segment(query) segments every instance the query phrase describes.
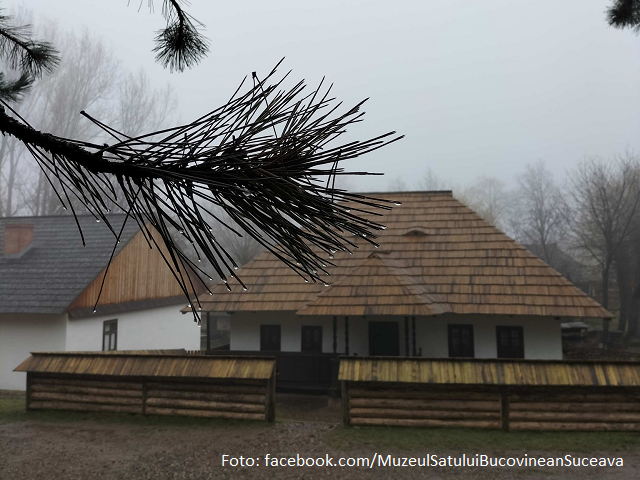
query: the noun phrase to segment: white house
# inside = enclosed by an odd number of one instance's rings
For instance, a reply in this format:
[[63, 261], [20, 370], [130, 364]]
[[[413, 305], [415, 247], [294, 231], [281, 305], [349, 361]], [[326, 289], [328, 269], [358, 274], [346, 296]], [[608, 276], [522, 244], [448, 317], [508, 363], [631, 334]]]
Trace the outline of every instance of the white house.
[[[84, 247], [73, 216], [49, 216], [45, 217], [16, 217], [0, 219], [0, 243], [2, 247], [0, 258], [0, 389], [25, 389], [25, 373], [12, 372], [14, 368], [27, 358], [30, 351], [59, 351], [165, 349], [198, 349], [200, 345], [200, 332], [191, 316], [179, 312], [185, 303], [184, 296], [157, 249], [150, 249], [135, 222], [127, 222], [105, 281], [104, 288], [96, 314], [92, 312], [115, 241], [114, 235], [102, 222], [97, 223], [92, 216], [78, 216], [86, 243]], [[116, 231], [121, 227], [125, 215], [111, 215], [109, 221]]]
[[400, 201], [401, 205], [375, 220], [387, 226], [375, 239], [381, 246], [376, 250], [363, 239], [353, 237], [359, 248], [352, 253], [338, 252], [333, 259], [327, 257], [326, 264], [336, 264], [329, 269], [328, 286], [306, 282], [266, 251], [236, 273], [249, 289], [244, 292], [235, 280], [229, 283], [233, 292], [227, 293], [224, 285], [216, 285], [213, 296], [202, 295], [199, 301], [212, 319], [221, 314], [230, 315], [230, 351], [276, 353], [283, 381], [291, 374], [293, 383], [306, 377], [299, 369], [318, 363], [323, 356], [339, 355], [562, 359], [561, 324], [571, 319], [591, 318], [610, 319], [611, 314], [532, 253], [481, 218], [447, 192], [409, 192], [369, 194], [374, 197]]

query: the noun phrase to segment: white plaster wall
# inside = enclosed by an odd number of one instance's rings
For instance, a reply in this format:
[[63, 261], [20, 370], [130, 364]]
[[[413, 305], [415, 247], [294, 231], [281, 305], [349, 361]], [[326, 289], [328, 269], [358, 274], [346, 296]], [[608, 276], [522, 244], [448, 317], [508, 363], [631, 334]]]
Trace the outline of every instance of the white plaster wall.
[[[475, 357], [480, 358], [497, 358], [496, 334], [496, 326], [523, 326], [524, 335], [525, 359], [562, 359], [561, 327], [560, 321], [548, 317], [468, 316], [444, 315], [436, 317], [416, 317], [416, 350], [422, 349], [423, 357], [448, 357], [448, 323], [470, 324], [474, 325]], [[294, 312], [239, 312], [231, 315], [231, 350], [249, 350], [258, 351], [260, 347], [260, 324], [281, 324], [281, 351], [301, 351], [301, 325], [323, 325], [323, 352], [332, 352], [333, 338], [332, 317], [316, 317], [296, 316]], [[400, 354], [405, 355], [405, 333], [404, 318], [388, 316], [349, 317], [349, 337], [350, 355], [368, 356], [368, 336], [369, 321], [395, 321], [399, 322], [400, 342]], [[338, 353], [345, 353], [345, 326], [344, 317], [338, 317]]]
[[198, 350], [200, 346], [200, 329], [195, 323], [191, 314], [182, 314], [180, 310], [184, 304], [159, 308], [91, 317], [80, 319], [70, 319], [67, 328], [67, 351], [102, 351], [103, 323], [106, 320], [118, 319], [117, 350], [158, 349], [173, 349], [182, 348], [190, 350]]
[[[281, 324], [281, 351], [295, 352], [301, 350], [301, 325], [323, 326], [323, 353], [333, 353], [333, 316], [297, 316], [294, 312], [285, 311], [283, 312], [241, 312], [233, 313], [230, 320], [231, 330], [230, 349], [260, 351], [260, 324]], [[400, 333], [400, 352], [404, 354], [404, 320], [389, 316], [381, 317], [349, 317], [349, 354], [363, 356], [368, 354], [368, 320], [383, 321], [398, 321]], [[345, 324], [344, 317], [338, 317], [338, 324], [337, 347], [339, 353], [345, 353]]]
[[66, 315], [6, 314], [0, 314], [0, 389], [26, 390], [26, 374], [22, 372], [13, 372], [13, 369], [29, 357], [31, 351], [65, 351]]
[[505, 316], [496, 316], [482, 315], [476, 316], [444, 315], [436, 317], [416, 317], [416, 347], [418, 351], [422, 346], [422, 356], [427, 357], [448, 357], [448, 324], [472, 324], [474, 328], [474, 346], [476, 358], [497, 358], [496, 326], [523, 326], [525, 359], [562, 359], [561, 321], [549, 317]]

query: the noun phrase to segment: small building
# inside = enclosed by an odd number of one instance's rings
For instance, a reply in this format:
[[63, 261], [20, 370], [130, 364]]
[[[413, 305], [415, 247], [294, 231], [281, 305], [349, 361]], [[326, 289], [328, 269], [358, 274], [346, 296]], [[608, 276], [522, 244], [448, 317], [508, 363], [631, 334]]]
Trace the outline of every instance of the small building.
[[[11, 371], [34, 351], [95, 351], [106, 350], [199, 349], [199, 329], [191, 317], [179, 313], [185, 302], [183, 294], [157, 248], [151, 249], [135, 222], [127, 221], [106, 277], [104, 273], [115, 244], [115, 236], [105, 225], [89, 215], [78, 216], [86, 244], [84, 248], [74, 216], [18, 217], [0, 219], [0, 353], [0, 389], [25, 389], [25, 374]], [[116, 232], [121, 228], [126, 215], [109, 215], [109, 221]], [[104, 286], [96, 314], [92, 311], [104, 278]]]
[[378, 248], [374, 248], [365, 239], [352, 237], [357, 247], [352, 253], [337, 252], [334, 259], [327, 258], [331, 275], [327, 279], [328, 286], [318, 283], [307, 283], [268, 251], [260, 255], [236, 273], [248, 287], [245, 292], [235, 280], [230, 281], [231, 293], [222, 283], [214, 288], [213, 295], [201, 295], [200, 300], [206, 318], [230, 315], [230, 351], [276, 354], [281, 383], [294, 385], [331, 383], [330, 360], [338, 355], [504, 358], [539, 359], [562, 359], [562, 323], [586, 318], [611, 319], [611, 314], [551, 267], [453, 197], [451, 191], [366, 194], [403, 203], [380, 217], [364, 210], [367, 217], [388, 227], [377, 233]]

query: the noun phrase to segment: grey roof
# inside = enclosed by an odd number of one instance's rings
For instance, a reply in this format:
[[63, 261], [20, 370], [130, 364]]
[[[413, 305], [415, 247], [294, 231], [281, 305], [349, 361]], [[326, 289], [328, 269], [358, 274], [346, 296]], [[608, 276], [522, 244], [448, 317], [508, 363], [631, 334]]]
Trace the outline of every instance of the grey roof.
[[[97, 276], [107, 264], [115, 242], [115, 236], [103, 222], [97, 222], [93, 216], [83, 215], [78, 217], [87, 246], [83, 247], [81, 238], [73, 216], [19, 217], [0, 218], [0, 246], [4, 246], [4, 233], [6, 225], [17, 224], [30, 224], [34, 226], [33, 243], [21, 254], [16, 256], [3, 255], [0, 248], [0, 313], [37, 313], [56, 314], [63, 313], [73, 301]], [[129, 242], [138, 231], [138, 225], [129, 218], [126, 225], [116, 254]], [[107, 219], [117, 233], [121, 227], [125, 215], [109, 215]]]

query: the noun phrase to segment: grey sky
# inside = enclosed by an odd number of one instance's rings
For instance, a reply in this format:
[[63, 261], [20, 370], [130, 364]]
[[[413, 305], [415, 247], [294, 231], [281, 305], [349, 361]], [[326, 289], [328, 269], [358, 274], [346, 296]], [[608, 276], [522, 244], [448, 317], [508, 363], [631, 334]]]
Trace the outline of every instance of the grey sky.
[[365, 121], [353, 130], [361, 139], [394, 130], [407, 136], [403, 141], [350, 163], [351, 169], [384, 172], [386, 177], [371, 177], [353, 183], [361, 190], [384, 189], [393, 177], [400, 176], [410, 185], [429, 167], [439, 176], [456, 184], [470, 183], [480, 175], [494, 176], [510, 184], [526, 164], [541, 159], [560, 177], [586, 155], [610, 156], [628, 149], [640, 151], [640, 37], [607, 26], [604, 12], [611, 0], [485, 0], [481, 2], [450, 0], [445, 2], [397, 0], [325, 0], [321, 2], [291, 0], [192, 1], [188, 12], [206, 25], [213, 50], [197, 68], [181, 74], [171, 74], [155, 64], [152, 52], [154, 32], [163, 25], [160, 0], [155, 0], [156, 13], [150, 13], [145, 0], [138, 11], [139, 0], [108, 0], [94, 1], [70, 0], [2, 1], [4, 7], [25, 5], [37, 14], [78, 30], [85, 25], [112, 45], [117, 55], [128, 68], [144, 67], [159, 85], [171, 81], [179, 95], [181, 119], [189, 120], [222, 104], [244, 76], [255, 70], [263, 77], [282, 56], [287, 57], [282, 71], [293, 69], [294, 78], [305, 78], [313, 86], [324, 76], [335, 84], [334, 93], [348, 105], [370, 96]]

